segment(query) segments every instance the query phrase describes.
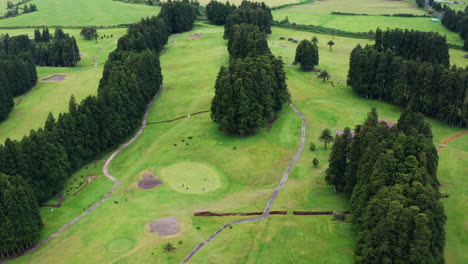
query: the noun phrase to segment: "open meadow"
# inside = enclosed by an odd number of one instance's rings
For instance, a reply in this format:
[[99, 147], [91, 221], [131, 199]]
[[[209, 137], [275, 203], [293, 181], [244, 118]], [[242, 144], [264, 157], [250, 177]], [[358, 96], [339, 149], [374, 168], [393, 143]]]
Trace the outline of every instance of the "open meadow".
[[[201, 217], [193, 215], [197, 212], [261, 212], [297, 151], [301, 136], [301, 119], [288, 105], [284, 105], [277, 119], [251, 136], [233, 137], [225, 135], [211, 119], [210, 113], [190, 114], [209, 110], [214, 93], [214, 84], [220, 68], [229, 64], [227, 41], [223, 39], [224, 27], [198, 22], [192, 31], [170, 36], [167, 52], [160, 57], [164, 79], [160, 94], [151, 107], [147, 126], [141, 135], [110, 163], [109, 172], [121, 182], [116, 191], [96, 209], [35, 251], [11, 261], [10, 263], [114, 263], [119, 264], [142, 263], [180, 263], [193, 248], [226, 223], [250, 216]], [[353, 263], [356, 231], [351, 222], [335, 222], [330, 215], [293, 216], [292, 211], [328, 211], [349, 209], [348, 198], [336, 192], [324, 180], [330, 153], [318, 139], [322, 129], [336, 130], [362, 123], [373, 106], [379, 111], [379, 119], [397, 122], [402, 110], [395, 105], [359, 97], [346, 85], [350, 53], [356, 45], [372, 45], [373, 41], [273, 27], [267, 42], [273, 54], [283, 59], [291, 101], [307, 119], [306, 147], [271, 210], [288, 211], [287, 215], [272, 215], [262, 221], [237, 224], [225, 230], [196, 254], [189, 263], [211, 264], [264, 263]], [[9, 138], [19, 140], [33, 129], [43, 126], [49, 112], [55, 115], [66, 111], [72, 94], [78, 102], [87, 96], [96, 94], [105, 61], [117, 45], [118, 38], [125, 34], [126, 28], [98, 29], [99, 35], [108, 37], [87, 41], [79, 35], [80, 29], [63, 29], [75, 37], [83, 57], [76, 67], [37, 67], [39, 82], [29, 93], [14, 99], [16, 104], [8, 119], [0, 123], [0, 141]], [[427, 17], [349, 16], [328, 14], [333, 11], [378, 14], [408, 13], [423, 15], [410, 1], [363, 1], [324, 0], [273, 11], [274, 19], [281, 20], [288, 16], [291, 23], [318, 25], [355, 32], [365, 32], [379, 28], [405, 28], [439, 32], [451, 43], [463, 44], [459, 36]], [[445, 257], [448, 264], [468, 263], [468, 202], [468, 188], [463, 184], [468, 171], [468, 136], [463, 136], [445, 144], [439, 153], [438, 178], [442, 185], [440, 192], [449, 197], [443, 200], [447, 216]], [[107, 26], [137, 22], [142, 17], [155, 15], [160, 8], [137, 4], [127, 4], [111, 0], [81, 1], [34, 0], [40, 11], [0, 21], [0, 27], [53, 25], [74, 26], [97, 25]], [[46, 238], [68, 222], [88, 209], [108, 193], [114, 183], [103, 174], [103, 166], [114, 150], [110, 151], [75, 172], [67, 181], [64, 191], [51, 198], [40, 210], [44, 225], [40, 239]], [[327, 70], [332, 77], [324, 82], [311, 72], [303, 72], [293, 63], [297, 45], [287, 38], [311, 40], [314, 36], [318, 38], [320, 60], [318, 68]], [[436, 146], [466, 129], [449, 126], [437, 120], [425, 118], [431, 124]], [[169, 217], [177, 221], [173, 234], [166, 236], [153, 232], [153, 221]], [[450, 50], [451, 64], [466, 68], [468, 62], [462, 50]], [[154, 176], [163, 183], [144, 190], [139, 184], [146, 175]], [[33, 28], [23, 29], [1, 29], [0, 34], [33, 36]], [[274, 6], [299, 2], [294, 0], [268, 0], [267, 5]], [[177, 248], [172, 254], [163, 253], [162, 246], [169, 242]], [[54, 75], [66, 75], [65, 80], [48, 82], [42, 80]], [[309, 151], [310, 142], [316, 145], [316, 151]], [[314, 157], [320, 161], [316, 168], [312, 163]], [[331, 49], [326, 43], [331, 40], [336, 43]], [[162, 123], [179, 117], [186, 117], [174, 121]], [[74, 19], [69, 19], [71, 9]]]

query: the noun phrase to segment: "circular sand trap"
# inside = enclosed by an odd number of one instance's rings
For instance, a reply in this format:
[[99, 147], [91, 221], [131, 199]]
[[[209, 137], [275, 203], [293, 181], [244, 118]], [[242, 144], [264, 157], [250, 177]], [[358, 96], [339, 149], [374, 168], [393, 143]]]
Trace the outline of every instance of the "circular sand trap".
[[159, 185], [163, 183], [164, 182], [160, 179], [155, 177], [152, 172], [149, 172], [145, 173], [141, 180], [138, 183], [138, 187], [141, 189], [147, 190], [152, 189]]
[[180, 224], [177, 218], [173, 217], [168, 217], [149, 222], [148, 224], [151, 233], [157, 232], [159, 237], [160, 236], [167, 236], [174, 235], [180, 232], [179, 224]]
[[133, 248], [134, 243], [132, 240], [124, 238], [120, 238], [112, 241], [106, 247], [108, 251], [117, 253], [121, 253], [129, 251], [132, 247]]
[[197, 34], [192, 34], [187, 37], [191, 38], [199, 38], [203, 35], [200, 33], [195, 33]]
[[43, 79], [42, 81], [48, 82], [53, 81], [61, 81], [65, 79], [66, 75], [53, 75], [53, 76]]
[[205, 164], [192, 162], [180, 162], [161, 169], [161, 176], [171, 187], [177, 191], [184, 193], [196, 194], [207, 193], [215, 190], [220, 187], [220, 183], [219, 174], [217, 170], [210, 166]]

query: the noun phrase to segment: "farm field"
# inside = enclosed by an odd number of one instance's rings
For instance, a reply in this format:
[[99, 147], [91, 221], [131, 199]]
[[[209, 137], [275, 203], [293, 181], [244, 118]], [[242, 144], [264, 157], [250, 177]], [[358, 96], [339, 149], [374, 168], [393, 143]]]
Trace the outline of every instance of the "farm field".
[[391, 15], [394, 14], [406, 14], [423, 15], [427, 13], [420, 9], [418, 9], [414, 2], [408, 1], [392, 1], [356, 0], [324, 0], [320, 1], [315, 1], [306, 4], [287, 7], [281, 10], [293, 12], [316, 13], [329, 14], [333, 12], [353, 13], [360, 14], [378, 15], [387, 14]]
[[[220, 132], [208, 113], [188, 115], [197, 112], [209, 110], [214, 93], [214, 84], [220, 67], [229, 65], [227, 41], [223, 39], [224, 27], [198, 22], [192, 31], [170, 36], [167, 52], [160, 58], [164, 81], [160, 94], [149, 111], [148, 124], [141, 136], [112, 161], [109, 170], [121, 183], [116, 191], [94, 211], [33, 252], [13, 260], [9, 263], [159, 263], [180, 263], [193, 248], [226, 223], [249, 216], [195, 217], [194, 213], [203, 211], [220, 212], [261, 212], [297, 151], [301, 134], [301, 118], [286, 104], [272, 125], [246, 137], [231, 137]], [[354, 263], [353, 251], [357, 234], [352, 224], [347, 222], [339, 223], [332, 221], [331, 216], [295, 216], [292, 211], [328, 211], [349, 209], [348, 199], [326, 184], [324, 179], [330, 153], [318, 139], [322, 129], [336, 130], [362, 123], [372, 107], [378, 108], [379, 119], [397, 122], [402, 109], [390, 104], [358, 97], [346, 84], [350, 53], [356, 45], [372, 45], [372, 40], [344, 37], [273, 27], [267, 42], [273, 54], [283, 59], [292, 102], [307, 119], [306, 147], [271, 210], [287, 211], [288, 215], [273, 215], [262, 221], [237, 224], [225, 230], [196, 254], [189, 263], [211, 264], [264, 263]], [[55, 116], [66, 111], [72, 94], [78, 102], [87, 96], [95, 94], [108, 56], [117, 46], [118, 38], [125, 34], [126, 28], [98, 29], [99, 35], [113, 36], [86, 42], [79, 34], [81, 29], [64, 28], [65, 33], [75, 36], [83, 56], [77, 67], [37, 67], [39, 83], [26, 95], [15, 98], [16, 105], [7, 120], [0, 123], [0, 141], [9, 138], [19, 140], [33, 129], [43, 126], [49, 112]], [[463, 45], [459, 36], [427, 18], [330, 15], [333, 11], [375, 14], [409, 13], [423, 16], [424, 11], [413, 7], [412, 1], [326, 0], [272, 11], [275, 20], [281, 20], [288, 16], [291, 23], [318, 25], [355, 32], [396, 27], [440, 32], [451, 43]], [[439, 154], [438, 175], [441, 193], [448, 196], [443, 202], [447, 216], [445, 257], [448, 264], [468, 263], [468, 213], [468, 188], [464, 184], [468, 169], [468, 139], [466, 135], [446, 144]], [[0, 21], [0, 27], [12, 27], [50, 25], [76, 26], [95, 25], [107, 26], [137, 22], [140, 18], [157, 14], [159, 7], [125, 3], [109, 0], [81, 1], [34, 0], [40, 11]], [[51, 198], [40, 210], [44, 225], [40, 239], [46, 238], [88, 209], [108, 193], [114, 183], [102, 173], [104, 164], [114, 150], [109, 151], [75, 172], [67, 181], [64, 191]], [[318, 68], [330, 71], [331, 79], [324, 82], [311, 72], [303, 72], [293, 63], [297, 44], [280, 38], [309, 39], [318, 38], [320, 59]], [[150, 231], [149, 222], [172, 216], [179, 221], [180, 233], [163, 237]], [[467, 130], [448, 126], [437, 120], [425, 118], [431, 124], [436, 147], [449, 137]], [[137, 185], [148, 172], [164, 182], [152, 189], [143, 190]], [[450, 49], [450, 64], [462, 67], [468, 66], [464, 51]], [[0, 34], [18, 35], [27, 33], [32, 39], [34, 28], [0, 29]], [[270, 7], [299, 2], [295, 0], [266, 0]], [[177, 248], [173, 254], [164, 254], [161, 247], [170, 241]], [[66, 75], [65, 80], [48, 82], [42, 80], [54, 75]], [[183, 116], [188, 117], [172, 122], [153, 124]], [[311, 141], [318, 147], [314, 152], [308, 150]], [[311, 163], [315, 157], [320, 161], [316, 169]], [[331, 50], [327, 43], [330, 39], [336, 43]], [[6, 1], [0, 1], [0, 13], [4, 8]], [[63, 199], [62, 207], [52, 208]], [[203, 6], [210, 0], [200, 0]], [[229, 1], [238, 4], [240, 0]]]
[[[134, 23], [143, 18], [155, 15], [159, 11], [159, 7], [144, 5], [127, 4], [122, 2], [109, 0], [83, 0], [79, 1], [67, 0], [35, 0], [28, 3], [33, 3], [38, 7], [38, 11], [11, 18], [0, 20], [0, 27], [53, 26], [51, 25], [62, 26], [110, 26]], [[4, 4], [6, 7], [6, 0]]]
[[[53, 252], [60, 252], [64, 263], [99, 262], [138, 263], [153, 261], [160, 263], [180, 262], [191, 249], [221, 225], [239, 217], [205, 218], [192, 217], [193, 212], [206, 210], [218, 212], [244, 212], [261, 210], [292, 156], [298, 143], [300, 121], [290, 108], [285, 108], [270, 131], [262, 130], [253, 137], [229, 138], [220, 133], [207, 114], [200, 115], [170, 123], [150, 125], [136, 142], [118, 156], [111, 165], [111, 171], [122, 183], [114, 195], [98, 209], [38, 250], [12, 263], [26, 263], [34, 259], [34, 263], [47, 263], [56, 256]], [[381, 119], [397, 121], [400, 110], [389, 104], [363, 99], [353, 94], [350, 89], [337, 81], [324, 83], [312, 74], [299, 71], [296, 65], [286, 70], [293, 101], [308, 120], [307, 142], [315, 142], [318, 147], [316, 152], [304, 152], [272, 210], [330, 210], [347, 208], [346, 198], [332, 192], [323, 179], [329, 153], [317, 140], [320, 131], [326, 127], [336, 129], [362, 122], [366, 112], [373, 106], [378, 107]], [[351, 224], [333, 225], [329, 216], [289, 216], [273, 216], [262, 222], [236, 225], [225, 231], [192, 259], [194, 263], [259, 263], [267, 259], [275, 263], [307, 263], [313, 259], [335, 263], [351, 263], [355, 233]], [[149, 122], [161, 121], [207, 109], [213, 94], [212, 88], [219, 66], [227, 64], [226, 41], [222, 40], [223, 27], [203, 26], [190, 32], [175, 36], [175, 45], [161, 58], [165, 81], [162, 93], [153, 106]], [[165, 182], [163, 169], [185, 162], [199, 163], [216, 168], [220, 184], [215, 191], [200, 194], [184, 193], [167, 183], [150, 190], [139, 190], [136, 185], [143, 172], [149, 169]], [[331, 36], [274, 28], [268, 42], [274, 54], [289, 58], [296, 48], [292, 43], [278, 40], [281, 35], [297, 39], [319, 37], [321, 60], [319, 67], [327, 69], [338, 78], [346, 78], [348, 54], [357, 43], [364, 45], [369, 41], [335, 37], [335, 41], [344, 44], [335, 46], [332, 52], [324, 44]], [[459, 138], [454, 145], [450, 144], [441, 152], [441, 160], [451, 159], [454, 154], [459, 158], [449, 165], [441, 165], [439, 175], [441, 182], [458, 182], [467, 156], [466, 138]], [[42, 210], [46, 224], [45, 235], [79, 213], [84, 203], [79, 199], [96, 199], [83, 192], [63, 204], [59, 211]], [[182, 231], [173, 237], [161, 238], [148, 232], [147, 222], [173, 215], [180, 220]], [[459, 249], [465, 245], [457, 231], [447, 225], [447, 263], [461, 263], [468, 257]], [[444, 187], [454, 193], [462, 199], [446, 199], [447, 213], [453, 225], [463, 228], [463, 213], [459, 209], [467, 190], [454, 186]], [[429, 119], [433, 127], [436, 143], [460, 131]], [[97, 178], [103, 180], [91, 183], [93, 194], [104, 193], [112, 184], [106, 178]], [[160, 247], [168, 241], [174, 243], [178, 249], [171, 255], [162, 254]], [[315, 170], [310, 162], [316, 156], [321, 164]], [[84, 170], [76, 172], [75, 176], [100, 173]], [[189, 34], [202, 33], [200, 38], [188, 38]], [[203, 52], [205, 46], [211, 46], [210, 54]], [[203, 59], [210, 62], [202, 65], [195, 63]], [[52, 217], [54, 213], [61, 213], [59, 218]], [[300, 245], [317, 245], [306, 248]], [[199, 76], [199, 70], [207, 73]]]

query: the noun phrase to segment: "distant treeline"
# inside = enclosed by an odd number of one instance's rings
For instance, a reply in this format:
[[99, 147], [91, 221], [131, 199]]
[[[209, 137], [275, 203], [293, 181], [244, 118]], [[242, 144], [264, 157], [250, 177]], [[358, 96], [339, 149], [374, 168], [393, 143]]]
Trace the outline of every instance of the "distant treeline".
[[30, 90], [37, 83], [37, 74], [33, 54], [31, 54], [32, 47], [27, 48], [32, 45], [27, 36], [23, 35], [13, 37], [9, 37], [9, 35], [2, 35], [0, 38], [0, 122], [7, 118], [13, 107], [14, 106], [13, 97], [20, 95]]
[[445, 26], [450, 30], [459, 34], [462, 39], [464, 39], [464, 50], [468, 51], [468, 7], [463, 11], [459, 11], [457, 12], [446, 6], [444, 8], [444, 14], [442, 20], [442, 24]]
[[403, 111], [397, 124], [393, 126], [379, 122], [377, 111], [373, 109], [363, 124], [356, 126], [353, 136], [349, 128], [345, 128], [343, 134], [336, 137], [329, 160], [329, 167], [326, 172], [326, 181], [335, 187], [336, 191], [345, 193], [350, 199], [351, 211], [358, 235], [354, 251], [356, 263], [425, 263], [444, 264], [445, 228], [446, 217], [438, 188], [439, 182], [437, 178], [438, 155], [433, 143], [431, 128], [422, 115], [407, 110]]
[[[230, 56], [230, 63], [228, 67], [221, 67], [215, 85], [215, 95], [212, 101], [211, 110], [211, 117], [214, 122], [219, 123], [220, 130], [228, 134], [240, 136], [253, 134], [257, 128], [265, 127], [268, 121], [272, 119], [285, 103], [290, 101], [290, 95], [287, 88], [286, 77], [281, 59], [275, 58], [270, 51], [266, 38], [266, 33], [270, 31], [271, 17], [269, 21], [263, 20], [268, 17], [269, 9], [266, 5], [244, 1], [232, 14], [228, 15], [225, 30], [225, 35], [228, 40], [228, 49]], [[263, 18], [257, 20], [253, 19], [245, 14], [256, 14]], [[258, 28], [260, 23], [263, 28]]]
[[356, 13], [338, 12], [331, 12], [331, 14], [335, 15], [339, 15], [358, 16], [384, 16], [403, 17], [431, 17], [431, 16], [426, 14], [424, 15], [418, 15], [406, 13], [388, 14], [378, 14], [380, 15], [361, 13]]
[[[403, 108], [409, 108], [440, 120], [448, 124], [458, 126], [466, 126], [468, 122], [468, 70], [455, 67], [448, 67], [448, 57], [447, 48], [443, 49], [446, 44], [441, 43], [439, 47], [433, 46], [431, 50], [446, 55], [438, 57], [434, 54], [427, 54], [420, 48], [426, 45], [407, 45], [403, 42], [390, 42], [384, 38], [383, 42], [376, 40], [376, 45], [363, 48], [358, 45], [351, 53], [347, 84], [351, 86], [356, 93], [363, 97], [391, 102]], [[433, 39], [433, 33], [426, 33], [428, 42], [438, 43]], [[415, 39], [424, 39], [420, 33], [414, 32]], [[399, 31], [389, 31], [390, 35]], [[389, 45], [389, 43], [400, 43], [397, 45]], [[402, 46], [407, 49], [402, 52]], [[408, 40], [412, 39], [406, 35]]]
[[55, 33], [51, 35], [48, 28], [44, 28], [41, 33], [39, 29], [35, 29], [34, 36], [35, 49], [34, 51], [36, 64], [41, 66], [70, 67], [76, 66], [76, 63], [81, 59], [79, 49], [75, 39], [72, 35], [70, 38], [69, 34], [65, 34], [61, 28], [56, 28]]
[[263, 2], [255, 2], [243, 1], [239, 7], [226, 3], [217, 2], [216, 0], [212, 0], [206, 7], [206, 13], [207, 17], [213, 24], [220, 25], [225, 25], [224, 38], [229, 39], [230, 38], [231, 30], [234, 25], [243, 24], [243, 23], [252, 24], [258, 27], [260, 31], [270, 35], [271, 32], [272, 16], [270, 8]]
[[[149, 103], [162, 84], [162, 77], [159, 60], [159, 54], [171, 33], [168, 29], [179, 29], [182, 22], [187, 29], [194, 25], [185, 25], [187, 17], [191, 17], [193, 13], [190, 2], [173, 2], [162, 5], [161, 13], [166, 15], [145, 19], [128, 29], [124, 42], [119, 41], [117, 49], [111, 53], [105, 65], [97, 96], [87, 96], [79, 105], [72, 96], [69, 105], [69, 112], [55, 117], [50, 113], [43, 129], [34, 130], [20, 141], [6, 140], [4, 145], [0, 146], [0, 184], [0, 257], [11, 255], [28, 248], [37, 240], [42, 226], [37, 205], [34, 201], [44, 202], [64, 188], [65, 181], [72, 172], [84, 165], [87, 161], [95, 159], [105, 151], [121, 143], [136, 130]], [[25, 223], [24, 219], [32, 219]], [[20, 199], [15, 197], [26, 197]]]
[[[38, 11], [37, 6], [34, 4], [27, 5], [26, 3], [31, 1], [33, 0], [23, 0], [15, 4], [10, 1], [7, 1], [7, 7], [8, 11], [5, 13], [3, 17], [0, 17], [0, 19], [5, 18], [14, 17], [19, 15], [33, 12]], [[23, 4], [26, 4], [22, 7], [19, 6]], [[22, 10], [21, 14], [20, 10]]]

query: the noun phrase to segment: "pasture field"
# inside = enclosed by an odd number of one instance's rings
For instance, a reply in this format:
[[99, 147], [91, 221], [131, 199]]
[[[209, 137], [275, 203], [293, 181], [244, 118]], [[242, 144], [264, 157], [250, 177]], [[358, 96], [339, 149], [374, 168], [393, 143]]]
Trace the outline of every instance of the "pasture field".
[[406, 14], [423, 15], [427, 13], [423, 10], [418, 8], [413, 1], [386, 1], [364, 0], [320, 0], [309, 3], [295, 6], [287, 7], [281, 10], [296, 12], [317, 13], [328, 14], [334, 12], [338, 12], [362, 14], [376, 15], [389, 14], [389, 15], [396, 14]]
[[387, 28], [394, 28], [409, 29], [432, 32], [437, 32], [442, 35], [447, 37], [447, 42], [459, 45], [463, 45], [463, 41], [458, 34], [450, 31], [439, 22], [432, 22], [430, 17], [402, 17], [380, 16], [363, 16], [341, 15], [337, 15], [317, 13], [313, 13], [298, 11], [290, 11], [286, 9], [279, 9], [272, 12], [274, 19], [280, 21], [287, 17], [288, 17], [290, 22], [293, 23], [308, 25], [315, 25], [353, 32], [368, 32], [371, 30], [375, 32], [376, 28], [379, 27], [384, 30]]
[[[0, 27], [15, 27], [38, 26], [49, 26], [53, 25], [60, 26], [109, 26], [134, 23], [145, 17], [150, 17], [157, 14], [160, 8], [154, 6], [127, 4], [122, 2], [109, 0], [82, 0], [78, 1], [70, 0], [35, 0], [28, 3], [33, 3], [39, 8], [37, 12], [30, 13], [11, 18], [0, 20]], [[2, 8], [6, 8], [6, 1], [1, 1]]]
[[[38, 75], [39, 79], [37, 85], [28, 93], [15, 98], [16, 105], [7, 120], [0, 123], [0, 140], [3, 141], [7, 138], [15, 139], [19, 140], [32, 129], [36, 129], [43, 126], [49, 112], [52, 112], [56, 118], [59, 113], [68, 111], [68, 104], [71, 96], [74, 95], [78, 103], [87, 96], [96, 93], [99, 81], [102, 75], [103, 65], [94, 66], [93, 56], [97, 55], [95, 60], [100, 64], [105, 63], [110, 52], [116, 48], [118, 38], [126, 32], [126, 29], [120, 28], [116, 29], [102, 29], [97, 31], [101, 35], [113, 36], [108, 38], [87, 41], [79, 35], [80, 29], [64, 29], [65, 33], [75, 36], [80, 52], [86, 54], [78, 63], [78, 67], [37, 67]], [[11, 36], [23, 34], [28, 34], [31, 38], [35, 29], [31, 29], [3, 30], [0, 31], [1, 35], [7, 33]], [[45, 82], [41, 80], [46, 77], [55, 74], [62, 74], [67, 75], [63, 81], [51, 82]]]
[[[266, 0], [261, 2], [265, 2], [268, 6], [273, 7], [289, 4], [293, 4], [295, 3], [302, 2], [305, 0]], [[229, 1], [232, 4], [234, 4], [238, 6], [242, 3], [242, 0], [221, 0], [217, 2], [225, 2]], [[212, 0], [199, 0], [198, 2], [203, 6], [205, 6]]]
[[[228, 212], [261, 211], [297, 149], [300, 133], [300, 119], [289, 107], [285, 107], [270, 130], [263, 129], [253, 136], [241, 138], [228, 137], [220, 132], [207, 113], [168, 123], [149, 125], [140, 137], [114, 160], [109, 169], [122, 183], [113, 195], [96, 210], [36, 251], [11, 263], [48, 263], [59, 258], [62, 263], [179, 263], [195, 245], [205, 239], [221, 225], [241, 217], [193, 217], [193, 213], [201, 211]], [[391, 104], [360, 98], [340, 81], [346, 78], [350, 51], [356, 44], [367, 45], [369, 40], [335, 37], [336, 44], [332, 52], [326, 44], [333, 36], [277, 28], [273, 28], [273, 33], [269, 38], [269, 44], [273, 53], [284, 58], [286, 66], [290, 63], [297, 44], [278, 40], [282, 36], [300, 40], [317, 36], [319, 40], [320, 68], [327, 69], [335, 80], [323, 82], [312, 73], [300, 72], [298, 66], [287, 67], [286, 71], [293, 104], [306, 116], [308, 122], [306, 148], [274, 205], [273, 210], [329, 210], [347, 209], [347, 200], [325, 184], [324, 177], [329, 153], [317, 139], [323, 128], [339, 129], [361, 123], [371, 107], [377, 107], [381, 119], [396, 122], [401, 110]], [[288, 216], [272, 216], [264, 221], [236, 225], [226, 230], [197, 254], [190, 263], [309, 263], [352, 263], [355, 234], [352, 224], [333, 224], [329, 216]], [[162, 121], [208, 109], [214, 92], [213, 87], [219, 67], [228, 63], [228, 55], [222, 27], [200, 25], [194, 31], [172, 36], [176, 43], [161, 59], [164, 78], [164, 84], [160, 97], [154, 102], [148, 122]], [[468, 159], [468, 140], [464, 136], [449, 144], [440, 154], [439, 177], [441, 182], [456, 185], [443, 187], [442, 192], [451, 195], [444, 201], [448, 217], [446, 254], [448, 263], [462, 263], [468, 261], [468, 256], [463, 249], [467, 246], [466, 234], [466, 188], [462, 187]], [[164, 180], [164, 170], [176, 163], [202, 164], [215, 168], [221, 185], [209, 193], [184, 193], [166, 182], [151, 190], [139, 190], [136, 185], [142, 172], [148, 169]], [[85, 207], [108, 191], [112, 184], [110, 180], [100, 177], [99, 164], [87, 166], [73, 176], [79, 180], [82, 175], [94, 174], [98, 176], [85, 190], [69, 200], [57, 211], [41, 210], [46, 226], [43, 237], [82, 212]], [[177, 217], [181, 224], [181, 233], [168, 237], [159, 237], [154, 233], [149, 233], [147, 223], [168, 216]], [[435, 144], [463, 130], [447, 126], [438, 121], [428, 119], [433, 128]], [[163, 254], [162, 244], [172, 242], [177, 248], [174, 254]], [[313, 142], [318, 146], [315, 152], [308, 151], [308, 142]], [[319, 166], [314, 168], [311, 161], [315, 156], [320, 160]], [[203, 34], [198, 38], [188, 38], [193, 33]], [[66, 189], [76, 185], [73, 177]], [[183, 173], [183, 164], [178, 169]], [[61, 217], [53, 217], [55, 212]]]

